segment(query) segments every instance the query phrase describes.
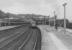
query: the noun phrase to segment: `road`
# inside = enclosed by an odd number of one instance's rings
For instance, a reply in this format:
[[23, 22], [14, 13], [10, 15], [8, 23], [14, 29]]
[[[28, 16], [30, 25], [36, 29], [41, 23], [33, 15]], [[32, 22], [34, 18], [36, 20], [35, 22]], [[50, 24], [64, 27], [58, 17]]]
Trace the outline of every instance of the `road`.
[[55, 29], [50, 27], [46, 25], [42, 25], [38, 26], [40, 29], [42, 33], [42, 46], [41, 50], [72, 50], [71, 46], [72, 48], [72, 40], [71, 35], [70, 37], [67, 33], [69, 32], [66, 32], [66, 34], [63, 34], [62, 30], [60, 33], [57, 29], [56, 31]]
[[23, 25], [18, 27], [13, 28], [0, 31], [0, 50], [41, 50], [41, 34], [40, 30], [36, 27], [32, 27], [27, 25]]

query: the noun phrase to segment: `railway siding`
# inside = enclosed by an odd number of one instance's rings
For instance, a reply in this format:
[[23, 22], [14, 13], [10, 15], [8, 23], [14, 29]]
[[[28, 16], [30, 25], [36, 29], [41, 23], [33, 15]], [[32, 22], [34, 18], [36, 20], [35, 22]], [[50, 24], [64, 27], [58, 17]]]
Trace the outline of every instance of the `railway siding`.
[[36, 27], [35, 27], [24, 25], [17, 27], [5, 30], [0, 31], [0, 41], [1, 39], [0, 44], [0, 50], [28, 50], [26, 49], [31, 50], [41, 50], [41, 34], [40, 30]]

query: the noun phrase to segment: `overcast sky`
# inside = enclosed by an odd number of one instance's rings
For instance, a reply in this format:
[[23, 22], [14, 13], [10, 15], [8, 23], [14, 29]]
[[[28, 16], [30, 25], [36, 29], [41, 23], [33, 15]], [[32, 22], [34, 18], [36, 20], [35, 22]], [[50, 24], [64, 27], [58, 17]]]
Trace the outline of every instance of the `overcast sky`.
[[72, 13], [71, 15], [72, 11], [72, 0], [0, 0], [0, 9], [1, 9], [6, 12], [17, 13], [23, 13], [21, 14], [25, 13], [24, 14], [28, 13], [32, 13], [45, 15], [49, 15], [50, 13], [50, 16], [53, 16], [53, 11], [56, 11], [58, 16], [58, 18], [63, 18], [63, 12], [64, 14], [63, 9], [63, 8], [62, 4], [65, 2], [67, 2], [68, 3], [66, 7], [67, 7], [66, 10], [67, 10], [66, 13], [66, 18], [70, 19], [71, 21], [72, 17]]

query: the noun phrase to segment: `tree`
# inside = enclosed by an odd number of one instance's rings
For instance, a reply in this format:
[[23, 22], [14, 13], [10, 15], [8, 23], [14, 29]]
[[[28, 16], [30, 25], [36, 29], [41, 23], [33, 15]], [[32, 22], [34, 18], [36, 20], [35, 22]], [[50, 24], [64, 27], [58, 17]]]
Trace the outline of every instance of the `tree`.
[[0, 11], [0, 19], [7, 18], [8, 18], [8, 15], [1, 10]]

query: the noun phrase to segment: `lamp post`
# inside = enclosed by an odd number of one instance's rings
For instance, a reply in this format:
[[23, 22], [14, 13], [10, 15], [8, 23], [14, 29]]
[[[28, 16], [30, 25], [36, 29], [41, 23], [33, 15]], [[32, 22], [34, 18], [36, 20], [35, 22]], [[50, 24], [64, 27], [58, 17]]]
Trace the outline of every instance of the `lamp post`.
[[63, 4], [64, 10], [64, 35], [66, 32], [66, 7], [67, 3], [65, 3]]
[[48, 21], [49, 23], [48, 23], [50, 27], [50, 15], [48, 17]]
[[54, 12], [54, 29], [55, 27], [56, 22], [55, 24], [56, 19], [55, 17], [56, 15], [54, 10]]
[[54, 28], [57, 28], [56, 21], [57, 17], [55, 11], [54, 12]]

